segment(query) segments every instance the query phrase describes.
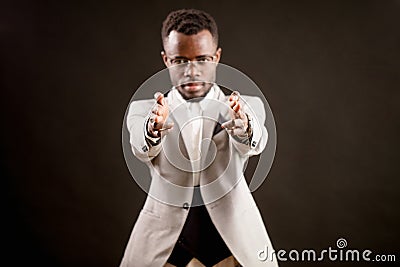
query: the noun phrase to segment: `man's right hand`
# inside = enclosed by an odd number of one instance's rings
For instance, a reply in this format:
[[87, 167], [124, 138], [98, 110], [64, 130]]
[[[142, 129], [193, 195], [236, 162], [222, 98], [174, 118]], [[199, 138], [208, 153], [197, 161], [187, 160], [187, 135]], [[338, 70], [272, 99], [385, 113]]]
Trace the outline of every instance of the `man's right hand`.
[[147, 127], [148, 135], [155, 138], [160, 137], [163, 132], [168, 132], [173, 127], [173, 123], [166, 123], [167, 120], [169, 115], [169, 107], [167, 102], [162, 93], [158, 92], [154, 94], [155, 101], [156, 99], [156, 103], [155, 105], [151, 111], [148, 122]]

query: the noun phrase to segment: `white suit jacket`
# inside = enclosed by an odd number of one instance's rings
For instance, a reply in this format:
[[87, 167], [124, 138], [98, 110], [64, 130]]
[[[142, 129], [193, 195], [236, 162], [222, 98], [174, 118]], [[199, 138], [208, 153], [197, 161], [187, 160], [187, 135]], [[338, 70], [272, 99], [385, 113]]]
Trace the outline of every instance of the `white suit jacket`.
[[[268, 134], [264, 125], [265, 113], [262, 101], [258, 97], [246, 96], [241, 96], [245, 103], [245, 112], [252, 118], [253, 136], [250, 144], [244, 144], [237, 141], [224, 130], [220, 129], [220, 123], [230, 119], [227, 103], [228, 96], [225, 96], [218, 86], [214, 85], [215, 90], [214, 100], [209, 102], [203, 114], [202, 151], [200, 174], [200, 190], [211, 219], [229, 249], [240, 264], [246, 267], [267, 266], [277, 266], [276, 259], [264, 261], [258, 259], [259, 251], [267, 247], [271, 252], [272, 246], [261, 216], [243, 175], [244, 168], [249, 156], [260, 154], [266, 145]], [[149, 166], [152, 179], [148, 196], [131, 233], [120, 267], [136, 266], [141, 267], [159, 267], [164, 266], [175, 245], [187, 218], [193, 195], [193, 162], [189, 160], [185, 142], [185, 134], [181, 130], [185, 127], [185, 123], [190, 119], [185, 106], [171, 93], [166, 97], [170, 110], [170, 118], [174, 123], [173, 130], [163, 137], [161, 144], [156, 146], [149, 146], [145, 139], [144, 127], [148, 114], [155, 103], [155, 99], [134, 101], [130, 105], [127, 117], [127, 125], [130, 135], [130, 142], [134, 155]]]

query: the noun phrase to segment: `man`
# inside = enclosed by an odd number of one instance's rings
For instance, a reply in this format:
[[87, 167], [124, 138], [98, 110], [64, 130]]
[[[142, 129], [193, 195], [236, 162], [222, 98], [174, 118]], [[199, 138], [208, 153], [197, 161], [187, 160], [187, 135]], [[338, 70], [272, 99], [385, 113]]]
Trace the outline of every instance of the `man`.
[[258, 252], [266, 247], [273, 250], [260, 214], [243, 176], [243, 170], [249, 156], [261, 153], [267, 142], [267, 132], [264, 126], [265, 116], [263, 104], [258, 97], [242, 96], [236, 91], [226, 97], [215, 81], [216, 67], [221, 57], [222, 50], [218, 46], [218, 32], [214, 19], [208, 14], [202, 11], [191, 9], [171, 12], [163, 23], [162, 36], [164, 50], [161, 54], [164, 62], [168, 68], [173, 87], [168, 93], [156, 93], [154, 99], [131, 102], [127, 117], [127, 126], [134, 155], [149, 166], [152, 178], [149, 195], [133, 229], [122, 261], [121, 266], [242, 266], [277, 266], [276, 260], [263, 262], [258, 259]]

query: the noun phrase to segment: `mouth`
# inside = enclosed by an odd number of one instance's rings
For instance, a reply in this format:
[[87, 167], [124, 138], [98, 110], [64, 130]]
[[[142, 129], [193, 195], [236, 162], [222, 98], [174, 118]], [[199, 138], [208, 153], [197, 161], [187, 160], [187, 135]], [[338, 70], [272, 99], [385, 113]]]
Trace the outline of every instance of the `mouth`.
[[187, 82], [189, 83], [185, 83], [181, 85], [181, 87], [188, 91], [193, 92], [201, 90], [205, 85], [205, 83], [203, 82]]

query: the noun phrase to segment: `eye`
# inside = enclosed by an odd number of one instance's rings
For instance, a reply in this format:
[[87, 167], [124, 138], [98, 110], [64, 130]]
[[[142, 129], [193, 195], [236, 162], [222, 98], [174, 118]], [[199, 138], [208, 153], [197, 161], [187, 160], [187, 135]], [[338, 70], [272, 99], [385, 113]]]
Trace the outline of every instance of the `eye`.
[[171, 63], [175, 65], [187, 63], [188, 61], [187, 59], [179, 58], [177, 59], [173, 59], [172, 58]]
[[199, 62], [209, 62], [213, 60], [213, 58], [209, 56], [205, 56], [207, 57], [201, 57], [196, 60]]

